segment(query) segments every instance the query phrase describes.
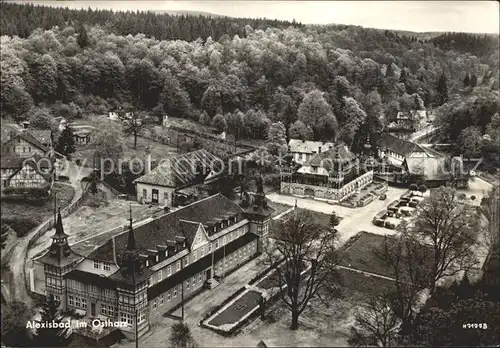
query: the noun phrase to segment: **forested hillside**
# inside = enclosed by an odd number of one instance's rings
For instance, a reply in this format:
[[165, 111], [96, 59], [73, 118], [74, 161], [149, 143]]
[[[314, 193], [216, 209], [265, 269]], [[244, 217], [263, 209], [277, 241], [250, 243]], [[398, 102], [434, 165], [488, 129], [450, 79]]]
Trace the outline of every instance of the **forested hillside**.
[[[435, 44], [393, 32], [350, 26], [290, 26], [286, 23], [241, 19], [194, 17], [177, 17], [147, 13], [113, 13], [109, 11], [82, 11], [2, 4], [2, 10], [9, 9], [2, 17], [2, 33], [15, 33], [19, 26], [27, 25], [26, 31], [41, 25], [25, 38], [2, 36], [1, 45], [2, 116], [22, 119], [34, 105], [45, 104], [51, 107], [55, 116], [79, 109], [87, 113], [104, 113], [117, 106], [126, 105], [155, 113], [194, 119], [203, 123], [227, 126], [230, 132], [243, 136], [265, 138], [269, 124], [282, 121], [291, 135], [327, 140], [336, 137], [350, 144], [364, 131], [375, 132], [402, 110], [437, 108], [441, 110], [454, 110], [470, 103], [467, 113], [471, 125], [478, 126], [481, 133], [485, 133], [498, 106], [498, 46], [476, 48], [477, 35], [468, 35], [472, 43], [463, 49], [441, 40], [452, 49], [442, 49]], [[172, 40], [167, 38], [191, 38], [201, 36], [194, 41]], [[250, 26], [279, 26], [262, 30]], [[458, 121], [456, 130], [459, 138], [462, 127]], [[50, 29], [52, 23], [64, 24]], [[159, 40], [141, 33], [166, 39]], [[155, 30], [164, 35], [153, 35]]]

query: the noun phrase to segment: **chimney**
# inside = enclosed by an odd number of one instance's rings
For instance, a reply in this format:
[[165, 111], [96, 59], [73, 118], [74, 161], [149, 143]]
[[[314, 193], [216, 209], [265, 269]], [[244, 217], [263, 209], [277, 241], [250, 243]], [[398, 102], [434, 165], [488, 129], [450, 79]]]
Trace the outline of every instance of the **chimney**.
[[29, 128], [30, 122], [28, 121], [23, 121], [22, 124], [24, 130]]

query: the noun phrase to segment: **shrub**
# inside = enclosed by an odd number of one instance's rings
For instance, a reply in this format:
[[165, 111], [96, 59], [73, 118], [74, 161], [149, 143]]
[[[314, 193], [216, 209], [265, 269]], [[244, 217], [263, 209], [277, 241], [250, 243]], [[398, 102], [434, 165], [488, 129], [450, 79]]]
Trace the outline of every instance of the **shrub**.
[[8, 196], [21, 196], [28, 200], [43, 200], [49, 197], [49, 185], [42, 187], [8, 187], [4, 189], [3, 193]]
[[28, 232], [37, 226], [38, 226], [38, 222], [31, 218], [2, 218], [2, 223], [6, 224], [7, 225], [16, 232], [17, 237], [21, 237], [25, 236]]
[[396, 225], [390, 222], [385, 222], [385, 227], [389, 229], [393, 229], [397, 226]]

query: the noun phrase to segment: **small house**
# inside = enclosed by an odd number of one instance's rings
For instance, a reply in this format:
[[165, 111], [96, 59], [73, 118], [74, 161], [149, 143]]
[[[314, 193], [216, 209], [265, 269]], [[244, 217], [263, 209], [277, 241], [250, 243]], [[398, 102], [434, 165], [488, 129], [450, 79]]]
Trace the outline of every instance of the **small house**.
[[288, 146], [288, 152], [292, 154], [293, 159], [296, 163], [303, 164], [307, 162], [313, 155], [321, 153], [333, 148], [336, 144], [329, 142], [313, 141], [309, 141], [298, 139], [290, 139]]
[[108, 114], [108, 119], [112, 120], [114, 121], [119, 119], [119, 116], [117, 111], [110, 111]]

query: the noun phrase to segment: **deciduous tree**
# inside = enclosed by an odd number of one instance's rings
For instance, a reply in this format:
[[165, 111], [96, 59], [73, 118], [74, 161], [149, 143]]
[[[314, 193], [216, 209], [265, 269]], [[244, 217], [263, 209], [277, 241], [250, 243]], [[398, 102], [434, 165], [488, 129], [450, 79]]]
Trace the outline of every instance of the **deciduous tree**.
[[[61, 347], [65, 346], [67, 342], [68, 328], [53, 328], [43, 327], [37, 329], [34, 341], [38, 347]], [[55, 299], [53, 295], [49, 295], [43, 305], [40, 312], [41, 316], [40, 322], [45, 323], [54, 323], [58, 324], [62, 323], [61, 317], [59, 310], [60, 302]]]
[[[335, 244], [337, 237], [336, 231], [316, 223], [310, 212], [298, 210], [288, 218], [277, 221], [272, 230], [274, 242], [265, 249], [268, 261], [274, 270], [274, 276], [278, 284], [286, 286], [279, 289], [279, 296], [291, 314], [291, 330], [297, 330], [299, 317], [313, 297], [333, 296], [338, 295], [338, 275], [336, 271], [338, 260]], [[282, 264], [277, 262], [283, 258]]]

